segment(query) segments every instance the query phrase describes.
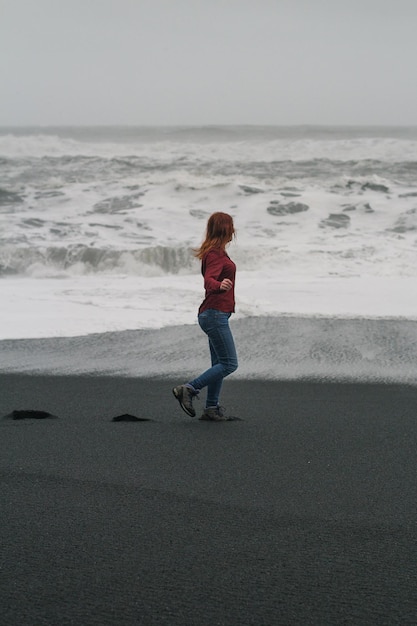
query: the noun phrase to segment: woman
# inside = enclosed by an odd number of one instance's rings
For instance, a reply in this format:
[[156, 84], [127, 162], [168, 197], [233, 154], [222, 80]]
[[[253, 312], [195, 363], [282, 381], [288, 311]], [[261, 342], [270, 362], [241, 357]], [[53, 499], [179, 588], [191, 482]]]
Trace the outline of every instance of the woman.
[[235, 308], [234, 288], [236, 267], [225, 251], [226, 246], [233, 238], [235, 232], [232, 217], [226, 213], [216, 212], [209, 217], [205, 239], [199, 249], [195, 251], [195, 256], [202, 261], [202, 273], [204, 278], [205, 298], [199, 309], [198, 316], [199, 325], [208, 336], [212, 367], [198, 377], [185, 384], [174, 387], [173, 393], [186, 413], [194, 418], [193, 399], [202, 388], [207, 387], [206, 407], [200, 419], [212, 421], [223, 421], [229, 419], [225, 414], [223, 408], [219, 406], [219, 398], [224, 378], [236, 370], [238, 366], [237, 357], [233, 337], [229, 327], [229, 319]]

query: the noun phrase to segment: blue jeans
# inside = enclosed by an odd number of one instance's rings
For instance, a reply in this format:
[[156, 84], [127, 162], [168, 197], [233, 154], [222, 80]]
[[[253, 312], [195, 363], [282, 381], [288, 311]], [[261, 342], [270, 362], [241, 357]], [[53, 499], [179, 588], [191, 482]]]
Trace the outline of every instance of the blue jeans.
[[198, 315], [198, 321], [201, 328], [208, 336], [212, 367], [207, 370], [189, 383], [195, 390], [200, 390], [207, 386], [207, 394], [206, 407], [214, 407], [218, 405], [220, 393], [222, 387], [223, 379], [237, 369], [238, 365], [236, 350], [232, 334], [229, 325], [229, 320], [231, 313], [225, 313], [215, 309], [207, 309]]

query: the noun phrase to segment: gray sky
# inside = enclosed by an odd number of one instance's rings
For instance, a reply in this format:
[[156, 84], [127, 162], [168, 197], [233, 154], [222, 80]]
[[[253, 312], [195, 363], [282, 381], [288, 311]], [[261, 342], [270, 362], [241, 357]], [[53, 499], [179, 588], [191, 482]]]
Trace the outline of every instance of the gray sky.
[[417, 0], [0, 0], [0, 125], [135, 124], [139, 125], [180, 124], [388, 124], [417, 125]]

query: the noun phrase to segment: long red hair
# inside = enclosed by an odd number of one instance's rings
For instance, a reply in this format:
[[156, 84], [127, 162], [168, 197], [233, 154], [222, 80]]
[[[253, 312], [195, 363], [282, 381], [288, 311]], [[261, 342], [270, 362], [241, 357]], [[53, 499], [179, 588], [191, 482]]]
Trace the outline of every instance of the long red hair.
[[224, 250], [226, 245], [232, 240], [235, 233], [233, 219], [229, 214], [221, 212], [215, 212], [208, 219], [205, 238], [200, 247], [194, 251], [195, 256], [201, 260], [208, 251], [215, 248]]

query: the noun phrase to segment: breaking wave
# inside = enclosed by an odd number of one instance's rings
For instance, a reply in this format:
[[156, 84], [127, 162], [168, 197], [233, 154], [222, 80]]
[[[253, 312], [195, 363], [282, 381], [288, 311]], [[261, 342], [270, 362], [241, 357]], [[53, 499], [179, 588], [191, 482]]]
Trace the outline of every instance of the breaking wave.
[[132, 251], [122, 250], [102, 249], [80, 245], [74, 245], [67, 247], [27, 248], [19, 247], [0, 250], [0, 275], [15, 275], [22, 274], [34, 276], [54, 276], [64, 273], [74, 274], [107, 273], [133, 274], [143, 276], [152, 276], [166, 274], [175, 274], [196, 270], [194, 255], [190, 248], [157, 246]]

